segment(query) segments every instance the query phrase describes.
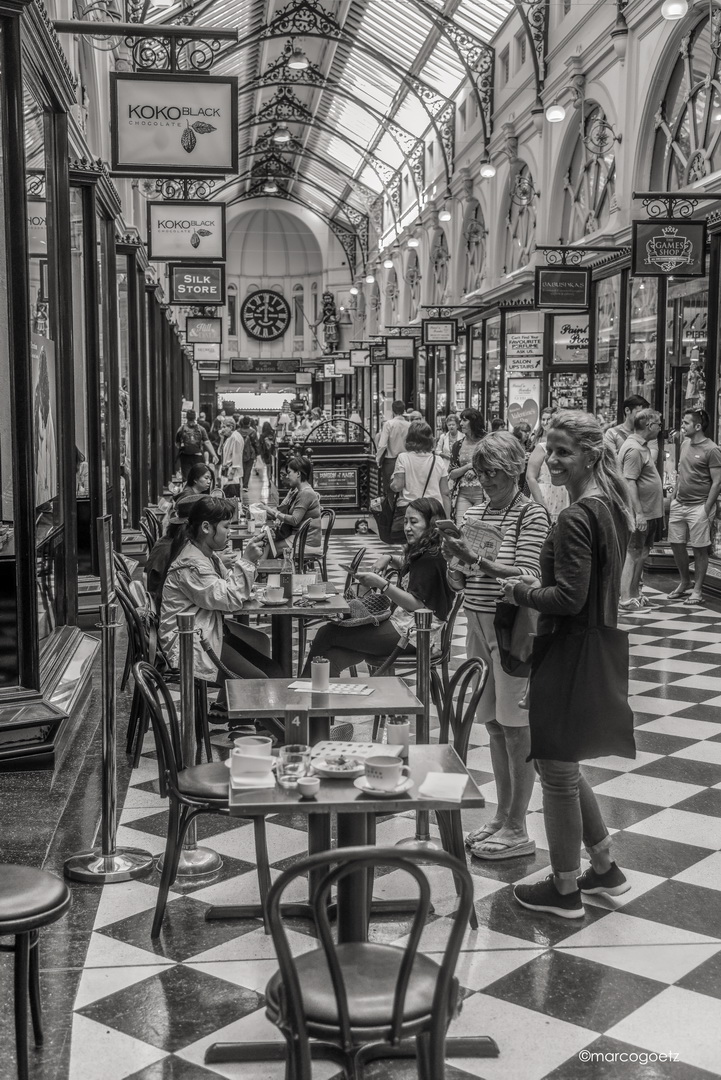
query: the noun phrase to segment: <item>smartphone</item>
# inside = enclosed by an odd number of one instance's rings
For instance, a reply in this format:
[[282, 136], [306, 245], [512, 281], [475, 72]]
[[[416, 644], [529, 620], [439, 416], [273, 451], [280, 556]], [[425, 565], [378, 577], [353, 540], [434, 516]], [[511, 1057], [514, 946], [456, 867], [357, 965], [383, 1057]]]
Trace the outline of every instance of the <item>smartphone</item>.
[[349, 564], [339, 563], [339, 567], [347, 573], [352, 575], [354, 577], [358, 577], [358, 571]]
[[440, 519], [436, 521], [436, 527], [441, 531], [455, 538], [461, 538], [462, 535], [457, 525], [451, 519]]

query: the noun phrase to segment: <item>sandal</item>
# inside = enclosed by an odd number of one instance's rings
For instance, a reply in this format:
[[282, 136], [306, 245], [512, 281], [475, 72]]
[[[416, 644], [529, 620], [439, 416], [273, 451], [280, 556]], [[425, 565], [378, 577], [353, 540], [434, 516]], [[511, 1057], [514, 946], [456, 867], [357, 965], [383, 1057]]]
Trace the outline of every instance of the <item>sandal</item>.
[[482, 843], [487, 840], [499, 830], [495, 829], [491, 829], [486, 825], [473, 832], [469, 832], [465, 838], [465, 846], [470, 849], [476, 844]]
[[684, 600], [684, 606], [701, 606], [703, 603], [703, 598], [701, 597], [691, 595], [691, 596]]
[[515, 843], [498, 840], [489, 839], [480, 844], [476, 844], [471, 847], [471, 853], [474, 857], [490, 861], [498, 861], [510, 858], [535, 855], [536, 845], [533, 840], [519, 841]]
[[686, 587], [676, 586], [678, 587], [669, 593], [667, 598], [670, 600], [674, 600], [689, 596], [692, 592], [692, 587]]

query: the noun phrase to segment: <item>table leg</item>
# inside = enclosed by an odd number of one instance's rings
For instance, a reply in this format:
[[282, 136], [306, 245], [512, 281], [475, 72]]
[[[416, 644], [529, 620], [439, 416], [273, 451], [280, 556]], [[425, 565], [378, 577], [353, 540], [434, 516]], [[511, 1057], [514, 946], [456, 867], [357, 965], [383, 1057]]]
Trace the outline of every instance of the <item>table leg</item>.
[[280, 664], [284, 677], [293, 678], [292, 653], [292, 616], [273, 614], [272, 619], [272, 656]]
[[[338, 902], [338, 943], [367, 941], [368, 909], [368, 874], [364, 869], [347, 875], [338, 882], [337, 890]], [[337, 813], [337, 848], [347, 847], [364, 846], [368, 844], [368, 824], [366, 815], [358, 813]]]

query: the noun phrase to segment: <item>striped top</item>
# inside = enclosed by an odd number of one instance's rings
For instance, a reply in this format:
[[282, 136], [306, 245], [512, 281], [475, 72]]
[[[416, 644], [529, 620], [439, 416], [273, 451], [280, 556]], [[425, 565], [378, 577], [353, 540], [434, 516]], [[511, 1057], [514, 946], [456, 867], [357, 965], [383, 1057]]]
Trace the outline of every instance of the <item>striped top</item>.
[[[464, 515], [463, 524], [482, 520], [497, 527], [505, 535], [495, 562], [506, 567], [517, 567], [519, 575], [531, 575], [540, 578], [540, 551], [549, 531], [548, 517], [544, 508], [519, 494], [509, 507], [496, 509], [487, 504], [470, 508]], [[495, 613], [496, 601], [502, 598], [501, 590], [495, 577], [480, 573], [466, 575], [464, 608]], [[525, 506], [529, 507], [523, 516], [516, 546], [516, 527], [520, 515]]]

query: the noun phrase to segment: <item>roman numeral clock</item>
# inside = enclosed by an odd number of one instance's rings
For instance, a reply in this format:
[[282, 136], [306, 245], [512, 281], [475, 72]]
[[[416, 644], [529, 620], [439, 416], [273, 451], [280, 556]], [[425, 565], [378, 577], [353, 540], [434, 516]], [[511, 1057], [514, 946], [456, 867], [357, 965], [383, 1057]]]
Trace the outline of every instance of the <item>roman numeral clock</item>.
[[242, 326], [248, 336], [258, 340], [267, 341], [275, 340], [283, 336], [289, 328], [291, 317], [290, 305], [282, 295], [270, 289], [259, 289], [246, 296], [241, 306], [240, 314]]

